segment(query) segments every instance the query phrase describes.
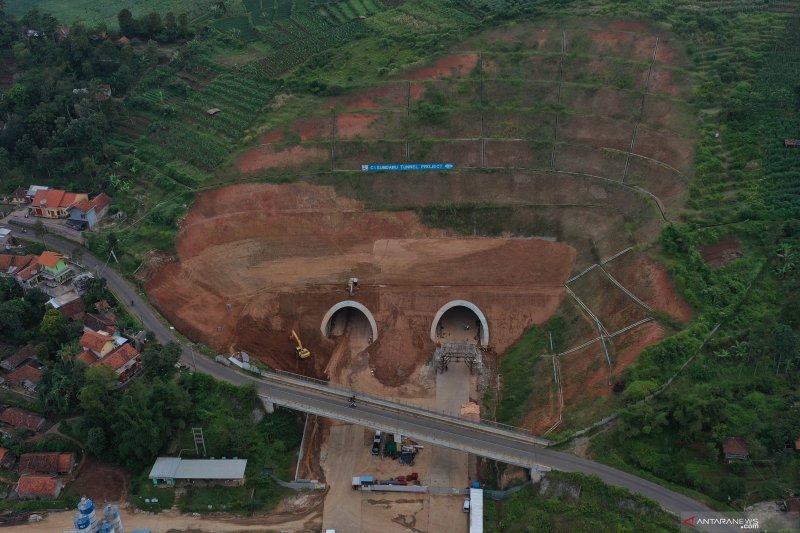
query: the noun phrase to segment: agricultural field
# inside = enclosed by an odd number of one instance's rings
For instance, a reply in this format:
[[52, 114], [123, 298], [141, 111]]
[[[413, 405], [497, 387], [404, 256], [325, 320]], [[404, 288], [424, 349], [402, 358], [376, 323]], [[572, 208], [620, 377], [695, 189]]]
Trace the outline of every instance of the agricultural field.
[[177, 13], [188, 13], [193, 17], [207, 13], [209, 3], [204, 0], [140, 0], [133, 2], [126, 0], [105, 0], [101, 2], [89, 0], [13, 0], [6, 2], [6, 8], [10, 13], [21, 16], [34, 8], [51, 14], [61, 21], [68, 23], [77, 19], [89, 24], [104, 23], [110, 28], [117, 28], [117, 14], [124, 8], [128, 8], [135, 17], [141, 17], [152, 11], [163, 13], [170, 11]]

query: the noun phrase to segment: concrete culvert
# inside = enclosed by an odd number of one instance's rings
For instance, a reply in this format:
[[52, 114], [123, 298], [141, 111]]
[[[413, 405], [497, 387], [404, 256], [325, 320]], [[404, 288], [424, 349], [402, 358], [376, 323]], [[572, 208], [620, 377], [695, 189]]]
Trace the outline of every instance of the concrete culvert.
[[442, 306], [436, 314], [432, 323], [430, 335], [433, 342], [467, 340], [483, 346], [488, 346], [489, 340], [489, 333], [488, 322], [482, 311], [474, 304], [465, 300], [454, 300]]
[[343, 336], [346, 326], [348, 330], [356, 332], [363, 330], [373, 343], [378, 337], [377, 325], [373, 315], [364, 305], [358, 302], [348, 300], [336, 304], [328, 310], [324, 317], [320, 328], [323, 335], [327, 337]]

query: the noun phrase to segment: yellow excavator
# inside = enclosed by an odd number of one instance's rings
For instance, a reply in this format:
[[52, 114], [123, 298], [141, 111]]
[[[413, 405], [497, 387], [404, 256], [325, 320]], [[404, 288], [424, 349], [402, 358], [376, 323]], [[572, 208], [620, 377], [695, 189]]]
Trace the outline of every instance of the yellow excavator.
[[312, 355], [310, 351], [307, 348], [303, 347], [302, 343], [297, 333], [292, 329], [290, 339], [292, 338], [296, 341], [297, 345], [295, 349], [297, 355], [302, 359], [306, 359]]

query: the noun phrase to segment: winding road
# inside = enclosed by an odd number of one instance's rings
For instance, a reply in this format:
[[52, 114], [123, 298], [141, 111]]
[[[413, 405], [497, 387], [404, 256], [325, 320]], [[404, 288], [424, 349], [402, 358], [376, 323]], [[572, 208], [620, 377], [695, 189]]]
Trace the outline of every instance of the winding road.
[[[97, 275], [105, 278], [109, 288], [161, 343], [174, 342], [181, 344], [184, 362], [199, 371], [238, 385], [254, 384], [264, 400], [292, 408], [387, 431], [398, 431], [426, 442], [459, 449], [482, 456], [531, 468], [538, 465], [557, 470], [595, 475], [610, 485], [622, 487], [656, 501], [667, 511], [681, 517], [701, 514], [705, 517], [720, 519], [725, 518], [700, 502], [644, 479], [603, 464], [543, 447], [546, 441], [518, 432], [470, 422], [406, 405], [360, 395], [357, 409], [350, 408], [347, 401], [352, 392], [284, 373], [269, 373], [259, 377], [248, 375], [196, 354], [177, 337], [174, 331], [142, 298], [136, 288], [98, 258], [83, 249], [80, 262]], [[42, 237], [48, 246], [69, 256], [78, 245], [59, 237], [48, 234]], [[703, 526], [702, 530], [716, 532], [739, 531], [739, 527], [728, 525]]]

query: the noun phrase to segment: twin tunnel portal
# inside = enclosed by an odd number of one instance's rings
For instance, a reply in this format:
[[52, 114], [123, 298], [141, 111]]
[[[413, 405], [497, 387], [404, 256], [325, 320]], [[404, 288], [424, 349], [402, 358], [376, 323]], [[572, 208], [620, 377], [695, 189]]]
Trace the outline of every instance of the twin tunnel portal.
[[[430, 328], [430, 338], [435, 343], [466, 342], [486, 348], [489, 343], [489, 329], [486, 315], [474, 304], [466, 300], [452, 300], [441, 306], [434, 316]], [[341, 334], [342, 323], [353, 322], [361, 322], [361, 326], [369, 332], [371, 342], [378, 340], [380, 333], [374, 316], [366, 306], [354, 300], [346, 300], [333, 305], [324, 316], [320, 328], [323, 335], [329, 337]]]

